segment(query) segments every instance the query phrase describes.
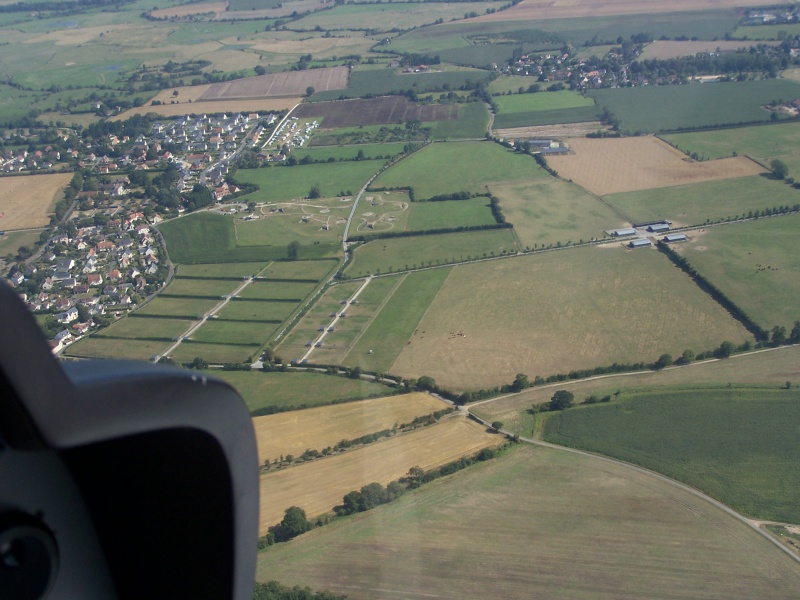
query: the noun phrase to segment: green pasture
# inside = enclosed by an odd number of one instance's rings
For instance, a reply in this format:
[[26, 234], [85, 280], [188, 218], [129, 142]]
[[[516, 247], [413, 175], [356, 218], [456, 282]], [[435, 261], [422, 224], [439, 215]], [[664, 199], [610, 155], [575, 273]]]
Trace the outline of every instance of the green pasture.
[[230, 0], [230, 10], [234, 11], [253, 10], [258, 9], [275, 8], [281, 5], [280, 0]]
[[[329, 10], [317, 12], [292, 23], [293, 28], [308, 30], [318, 27], [330, 31], [342, 29], [349, 29], [355, 26], [379, 32], [384, 32], [400, 29], [410, 29], [432, 24], [439, 19], [447, 21], [455, 19], [463, 19], [465, 12], [464, 7], [444, 2], [433, 2], [413, 3], [377, 3], [342, 5], [336, 6]], [[503, 2], [484, 2], [480, 2], [480, 13], [490, 8], [499, 9]]]
[[440, 91], [448, 89], [458, 89], [468, 83], [474, 83], [488, 79], [491, 74], [487, 71], [475, 69], [450, 67], [446, 70], [440, 72], [434, 71], [422, 73], [403, 73], [401, 68], [373, 68], [355, 67], [350, 74], [347, 90], [334, 90], [318, 93], [313, 96], [315, 101], [362, 97], [370, 94], [375, 95], [386, 95], [392, 93], [397, 93], [412, 89], [419, 93], [430, 91]]
[[[235, 230], [232, 217], [212, 214], [206, 212], [164, 222], [160, 225], [160, 229], [165, 238], [171, 259], [177, 263], [209, 263], [217, 260], [224, 264], [233, 261], [264, 263], [273, 260], [282, 260], [287, 258], [287, 245], [239, 246], [236, 242]], [[300, 259], [321, 258], [338, 253], [338, 244], [328, 243], [319, 243], [300, 247], [299, 254]], [[253, 267], [253, 272], [258, 271], [259, 265]]]
[[741, 26], [736, 28], [731, 36], [735, 39], [752, 40], [777, 40], [793, 36], [800, 34], [800, 24], [796, 23], [783, 23], [785, 24], [767, 25]]
[[565, 123], [580, 123], [598, 120], [599, 112], [596, 107], [574, 108], [498, 114], [495, 119], [494, 128], [509, 128], [546, 125]]
[[176, 272], [176, 278], [186, 277], [199, 278], [232, 278], [239, 279], [256, 275], [260, 271], [265, 267], [267, 263], [218, 263], [216, 264], [183, 264], [178, 266]]
[[215, 299], [178, 298], [171, 297], [157, 297], [136, 311], [136, 314], [142, 316], [163, 316], [177, 318], [197, 319], [201, 315], [209, 311], [219, 304], [221, 300]]
[[794, 214], [710, 228], [694, 240], [690, 234], [690, 243], [674, 247], [702, 274], [713, 283], [757, 322], [762, 328], [770, 330], [777, 325], [784, 326], [790, 332], [794, 323], [800, 319], [800, 238], [800, 215]]
[[261, 301], [244, 301], [231, 300], [218, 314], [220, 319], [239, 321], [282, 321], [287, 318], [296, 307], [294, 303], [289, 302]]
[[594, 107], [594, 100], [589, 97], [584, 97], [580, 93], [568, 90], [553, 92], [545, 92], [503, 95], [493, 96], [493, 101], [497, 104], [499, 114], [545, 111], [552, 110], [588, 107]]
[[161, 293], [161, 297], [170, 296], [202, 296], [217, 299], [233, 292], [241, 283], [241, 281], [209, 279], [192, 279], [175, 278]]
[[277, 325], [273, 323], [262, 323], [250, 321], [228, 321], [215, 319], [207, 321], [191, 334], [191, 341], [196, 342], [202, 342], [216, 344], [249, 345], [261, 345], [274, 331]]
[[663, 135], [664, 140], [689, 154], [696, 153], [702, 158], [710, 159], [728, 157], [735, 154], [748, 156], [760, 162], [769, 168], [772, 159], [779, 159], [785, 162], [789, 168], [790, 175], [800, 178], [800, 123], [794, 122], [783, 123], [710, 131]]
[[605, 200], [636, 222], [666, 219], [682, 225], [699, 225], [707, 222], [747, 215], [751, 211], [785, 205], [793, 205], [800, 201], [800, 193], [784, 183], [762, 176], [749, 176], [731, 179], [608, 195]]
[[466, 200], [441, 201], [435, 202], [416, 202], [410, 204], [408, 222], [408, 229], [412, 231], [421, 231], [433, 229], [478, 226], [496, 223], [490, 209], [489, 197], [478, 197]]
[[367, 180], [381, 168], [383, 161], [371, 160], [329, 164], [298, 165], [291, 167], [274, 167], [255, 169], [240, 169], [236, 174], [237, 182], [258, 184], [261, 190], [242, 197], [244, 201], [269, 202], [285, 201], [307, 197], [312, 186], [318, 185], [323, 197], [332, 197], [344, 192], [357, 193]]
[[173, 340], [186, 332], [193, 323], [187, 320], [163, 318], [131, 317], [121, 319], [94, 335], [101, 337], [107, 337], [153, 339]]
[[297, 260], [299, 261], [281, 262], [277, 262], [273, 263], [266, 269], [260, 273], [260, 277], [266, 278], [283, 279], [321, 279], [331, 271], [336, 265], [338, 261], [332, 260]]
[[322, 243], [333, 244], [340, 240], [344, 229], [344, 222], [349, 214], [352, 203], [342, 204], [338, 199], [333, 202], [313, 200], [298, 202], [293, 202], [294, 206], [283, 204], [279, 206], [287, 211], [267, 213], [267, 209], [276, 207], [265, 207], [258, 219], [250, 220], [237, 219], [233, 222], [239, 247], [260, 246], [268, 245], [286, 247], [289, 243], [296, 241], [305, 246]]
[[471, 193], [485, 193], [487, 184], [513, 180], [533, 180], [548, 177], [530, 156], [518, 154], [493, 142], [483, 141], [479, 142], [452, 142], [431, 144], [392, 166], [373, 182], [373, 187], [413, 187], [417, 201], [438, 195], [465, 191]]
[[605, 231], [623, 226], [624, 220], [599, 199], [574, 184], [550, 177], [532, 182], [523, 182], [492, 184], [489, 191], [500, 200], [500, 207], [507, 221], [513, 224], [521, 245], [532, 249], [569, 242], [576, 243], [605, 237]]
[[428, 123], [424, 124], [431, 127], [430, 138], [436, 140], [450, 140], [483, 138], [487, 130], [490, 117], [486, 105], [481, 102], [471, 102], [458, 105], [458, 119]]
[[692, 389], [655, 390], [634, 395], [625, 394], [621, 401], [604, 406], [590, 407], [548, 415], [544, 428], [544, 438], [555, 443], [583, 448], [647, 467], [700, 489], [738, 511], [752, 517], [792, 523], [800, 522], [800, 474], [796, 468], [800, 455], [800, 445], [796, 444], [797, 423], [800, 419], [800, 392], [795, 390], [723, 389], [718, 390]]
[[380, 239], [371, 241], [355, 250], [353, 262], [346, 268], [346, 275], [353, 277], [358, 277], [373, 274], [407, 270], [495, 256], [499, 256], [504, 252], [514, 254], [520, 250], [511, 230], [506, 229], [457, 233], [425, 235], [403, 238]]
[[557, 48], [559, 44], [553, 40], [544, 39], [538, 43], [528, 44], [506, 43], [476, 44], [463, 47], [453, 47], [435, 51], [443, 62], [490, 69], [492, 64], [503, 65], [512, 60], [515, 50], [522, 48], [524, 53], [542, 50]]
[[362, 144], [355, 146], [318, 146], [310, 148], [302, 148], [296, 149], [291, 153], [299, 160], [303, 160], [306, 156], [316, 161], [343, 161], [356, 159], [360, 151], [365, 159], [381, 159], [395, 156], [402, 153], [404, 148], [405, 144], [399, 142], [397, 143], [371, 144]]
[[755, 122], [769, 122], [772, 113], [761, 107], [773, 100], [782, 99], [788, 101], [800, 95], [800, 85], [791, 80], [774, 80], [716, 83], [698, 83], [687, 85], [659, 86], [589, 90], [588, 95], [594, 98], [600, 111], [607, 108], [619, 119], [621, 129], [625, 132], [657, 132], [689, 128], [708, 127]]
[[170, 354], [170, 358], [179, 363], [188, 363], [199, 357], [212, 364], [229, 363], [235, 363], [252, 360], [257, 357], [259, 346], [255, 344], [251, 346], [232, 345], [184, 341]]
[[301, 300], [311, 293], [316, 286], [315, 283], [275, 281], [266, 281], [257, 279], [252, 282], [239, 293], [238, 297], [243, 299], [258, 300], [279, 300], [296, 299]]
[[519, 89], [527, 90], [531, 85], [537, 84], [542, 88], [542, 84], [537, 82], [534, 78], [525, 76], [505, 75], [501, 75], [492, 81], [487, 87], [488, 90], [493, 97], [509, 93], [518, 93]]
[[164, 352], [172, 342], [126, 339], [105, 338], [96, 336], [90, 336], [82, 339], [68, 347], [63, 354], [70, 357], [91, 358], [105, 358], [139, 360], [145, 361]]
[[[352, 597], [378, 597], [372, 590], [401, 590], [410, 597], [476, 598], [487, 591], [496, 598], [553, 598], [617, 600], [623, 597], [668, 600], [679, 598], [736, 598], [784, 600], [797, 594], [800, 576], [795, 562], [752, 528], [688, 492], [623, 466], [557, 450], [520, 445], [504, 455], [406, 493], [394, 502], [304, 534], [287, 544], [276, 544], [258, 555], [256, 581], [276, 579], [285, 584], [306, 586]], [[476, 524], [490, 522], [491, 534]]]
[[450, 273], [450, 269], [434, 269], [373, 280], [367, 288], [378, 282], [393, 286], [377, 306], [375, 316], [356, 344], [344, 358], [342, 363], [352, 366], [360, 366], [363, 370], [382, 372], [388, 372], [411, 336], [428, 307], [439, 291]]
[[251, 413], [257, 414], [265, 409], [275, 408], [283, 410], [304, 408], [325, 405], [350, 400], [358, 400], [391, 394], [392, 390], [384, 385], [366, 381], [326, 375], [318, 373], [289, 372], [229, 371], [207, 371], [208, 375], [223, 380], [235, 387], [244, 400]]
[[6, 231], [0, 238], [0, 256], [6, 256], [10, 254], [16, 255], [21, 247], [26, 246], [31, 250], [34, 244], [40, 240], [41, 230], [25, 230], [23, 231]]

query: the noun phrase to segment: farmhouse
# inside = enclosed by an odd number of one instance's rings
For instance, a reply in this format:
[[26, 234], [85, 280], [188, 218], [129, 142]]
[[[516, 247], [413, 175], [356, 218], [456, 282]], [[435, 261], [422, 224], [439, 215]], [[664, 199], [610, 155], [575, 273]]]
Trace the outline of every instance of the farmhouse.
[[682, 233], [671, 234], [667, 235], [662, 238], [664, 242], [671, 243], [678, 242], [687, 240], [687, 236]]
[[628, 246], [633, 249], [638, 248], [651, 246], [652, 242], [648, 239], [636, 239], [629, 242]]
[[621, 228], [619, 229], [613, 230], [609, 233], [614, 237], [624, 237], [636, 234], [636, 230], [632, 228]]

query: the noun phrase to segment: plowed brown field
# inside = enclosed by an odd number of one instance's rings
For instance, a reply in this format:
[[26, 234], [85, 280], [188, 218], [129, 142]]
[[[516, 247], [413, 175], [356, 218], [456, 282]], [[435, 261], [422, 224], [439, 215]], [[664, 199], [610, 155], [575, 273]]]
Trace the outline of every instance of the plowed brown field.
[[674, 0], [670, 3], [659, 0], [525, 0], [506, 10], [472, 19], [471, 22], [517, 21], [564, 18], [593, 17], [612, 15], [622, 15], [698, 11], [712, 9], [773, 5], [775, 0]]
[[499, 445], [505, 440], [502, 436], [487, 433], [486, 428], [459, 414], [445, 419], [438, 424], [338, 455], [261, 476], [261, 498], [259, 535], [264, 535], [269, 527], [280, 522], [285, 510], [293, 505], [303, 508], [310, 519], [330, 511], [341, 502], [344, 495], [373, 482], [385, 485], [406, 475], [411, 467], [418, 466], [426, 470], [438, 467], [466, 455], [474, 454], [484, 448]]
[[568, 143], [575, 154], [548, 157], [548, 164], [566, 179], [572, 180], [591, 192], [600, 195], [727, 179], [765, 173], [765, 169], [745, 156], [708, 161], [697, 162], [658, 138], [648, 136], [644, 137], [605, 139], [575, 138]]
[[72, 173], [60, 174], [7, 177], [0, 178], [0, 230], [10, 230], [40, 227], [47, 225], [56, 200], [61, 191], [71, 181]]
[[272, 96], [293, 96], [305, 94], [308, 87], [312, 87], [317, 91], [324, 91], [342, 89], [346, 89], [349, 72], [348, 67], [333, 67], [276, 73], [212, 84], [196, 101], [223, 100], [257, 98]]
[[424, 393], [408, 394], [276, 414], [253, 419], [258, 444], [259, 462], [278, 458], [280, 454], [298, 456], [308, 449], [321, 450], [344, 439], [349, 440], [386, 429], [390, 429], [396, 424], [410, 423], [415, 417], [427, 415], [447, 407], [442, 401]]
[[305, 104], [299, 106], [295, 115], [299, 117], [324, 117], [322, 126], [326, 129], [378, 124], [394, 124], [416, 120], [423, 122], [453, 120], [458, 118], [458, 108], [457, 104], [445, 105], [421, 105], [411, 102], [404, 97], [393, 96], [365, 100], [361, 99]]

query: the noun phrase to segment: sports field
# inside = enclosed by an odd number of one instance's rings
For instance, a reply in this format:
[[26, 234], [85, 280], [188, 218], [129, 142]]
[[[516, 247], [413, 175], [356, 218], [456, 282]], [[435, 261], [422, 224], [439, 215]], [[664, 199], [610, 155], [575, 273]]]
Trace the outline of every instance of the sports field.
[[664, 139], [687, 153], [695, 153], [704, 158], [719, 158], [731, 156], [735, 153], [750, 156], [768, 167], [772, 159], [779, 159], [785, 162], [789, 168], [790, 175], [800, 176], [800, 123], [788, 122], [785, 123], [702, 132], [664, 135]]
[[564, 178], [574, 181], [594, 193], [600, 195], [747, 176], [766, 172], [761, 166], [745, 157], [737, 157], [712, 161], [697, 162], [655, 137], [642, 137], [601, 139], [575, 138], [570, 140], [569, 145], [574, 154], [548, 157], [548, 164]]
[[674, 225], [698, 225], [706, 222], [746, 215], [753, 211], [783, 205], [791, 206], [799, 202], [797, 191], [783, 183], [766, 177], [751, 176], [719, 181], [715, 181], [617, 194], [606, 196], [605, 200], [635, 222], [665, 219], [671, 220]]
[[679, 389], [658, 389], [636, 394], [626, 393], [619, 402], [549, 414], [544, 425], [544, 439], [555, 443], [583, 448], [644, 466], [700, 489], [738, 511], [755, 518], [792, 523], [800, 523], [800, 473], [796, 468], [800, 455], [800, 447], [796, 442], [796, 424], [800, 418], [800, 394], [797, 390], [733, 389], [724, 388], [715, 390]]
[[533, 249], [551, 244], [586, 241], [605, 237], [605, 231], [623, 226], [625, 221], [606, 205], [577, 185], [553, 177], [532, 182], [524, 182], [489, 185], [490, 192], [500, 200], [500, 206], [507, 221], [513, 224], [515, 233], [523, 246]]
[[760, 122], [769, 122], [772, 113], [762, 107], [776, 99], [792, 99], [800, 95], [800, 86], [796, 82], [779, 79], [753, 81], [718, 83], [695, 83], [688, 85], [671, 85], [592, 90], [587, 93], [595, 99], [600, 110], [607, 108], [619, 119], [621, 132], [629, 133], [649, 133], [683, 129]]
[[428, 235], [400, 238], [374, 240], [355, 250], [353, 262], [346, 268], [346, 276], [359, 277], [373, 274], [386, 273], [453, 263], [460, 261], [499, 256], [504, 253], [514, 254], [521, 250], [510, 229], [499, 229], [470, 232]]
[[454, 119], [458, 117], [458, 105], [416, 104], [403, 97], [391, 96], [371, 99], [358, 99], [328, 102], [319, 102], [302, 104], [293, 115], [299, 118], [321, 118], [323, 129], [331, 129], [364, 125], [405, 123], [411, 121], [427, 122]]
[[281, 456], [291, 455], [297, 458], [307, 450], [321, 451], [327, 447], [336, 445], [340, 440], [353, 440], [362, 436], [378, 432], [411, 422], [414, 418], [427, 415], [447, 407], [445, 403], [425, 393], [413, 393], [320, 407], [253, 418], [258, 446], [259, 463], [273, 462]]
[[757, 322], [764, 329], [770, 330], [776, 325], [784, 326], [790, 332], [794, 323], [800, 319], [800, 240], [800, 215], [788, 215], [707, 229], [702, 235], [692, 238], [689, 243], [675, 248], [703, 275], [712, 282]]
[[259, 555], [256, 580], [278, 579], [284, 583], [306, 585], [346, 595], [353, 600], [384, 598], [431, 597], [472, 599], [493, 598], [563, 598], [573, 600], [653, 600], [738, 598], [753, 600], [785, 600], [792, 597], [800, 584], [800, 570], [795, 562], [753, 530], [700, 499], [670, 485], [619, 466], [559, 451], [522, 446], [505, 456], [436, 481], [406, 495], [392, 503], [308, 533], [287, 544], [276, 545]]
[[725, 339], [739, 345], [751, 336], [656, 249], [630, 251], [616, 243], [603, 247], [587, 247], [455, 267], [389, 372], [405, 376], [431, 375], [442, 386], [462, 390], [483, 388], [511, 382], [517, 373], [545, 376], [614, 363], [653, 362], [665, 351], [677, 356], [687, 347], [699, 352], [715, 348]]
[[465, 191], [471, 193], [485, 193], [487, 184], [511, 180], [528, 180], [547, 177], [530, 156], [520, 155], [493, 142], [448, 142], [431, 144], [394, 165], [378, 177], [373, 183], [373, 187], [413, 187], [417, 201], [441, 194], [449, 194]]
[[0, 230], [13, 230], [42, 227], [48, 224], [56, 202], [61, 199], [61, 192], [69, 183], [72, 177], [71, 173], [64, 174], [21, 176], [0, 178]]
[[264, 535], [268, 527], [280, 521], [287, 507], [298, 506], [304, 509], [310, 518], [332, 511], [334, 506], [340, 503], [344, 495], [375, 481], [385, 485], [406, 475], [412, 466], [431, 469], [503, 442], [503, 437], [488, 433], [485, 428], [461, 415], [455, 415], [434, 425], [334, 456], [263, 475], [261, 479], [261, 504], [259, 534]]
[[297, 410], [351, 400], [359, 400], [371, 397], [385, 396], [389, 391], [386, 386], [369, 381], [332, 376], [319, 373], [290, 371], [286, 372], [226, 371], [216, 369], [208, 373], [233, 385], [242, 397], [251, 413], [256, 415], [278, 410]]

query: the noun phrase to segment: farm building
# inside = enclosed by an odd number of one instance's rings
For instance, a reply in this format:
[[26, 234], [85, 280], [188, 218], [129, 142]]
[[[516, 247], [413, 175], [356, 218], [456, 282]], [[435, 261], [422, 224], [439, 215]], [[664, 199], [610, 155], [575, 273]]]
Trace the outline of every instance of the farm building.
[[628, 246], [633, 249], [638, 248], [651, 246], [652, 244], [649, 239], [636, 239], [629, 242]]
[[621, 228], [619, 229], [613, 230], [609, 233], [614, 237], [623, 237], [637, 234], [636, 233], [636, 230], [632, 228]]
[[687, 240], [687, 236], [682, 233], [671, 234], [667, 235], [662, 238], [664, 242], [671, 243], [676, 242], [683, 241]]
[[651, 225], [647, 227], [647, 232], [657, 233], [667, 231], [670, 229], [670, 225], [666, 223], [657, 223]]
[[550, 148], [544, 148], [540, 150], [540, 153], [544, 155], [565, 155], [569, 153], [569, 147], [552, 147]]

